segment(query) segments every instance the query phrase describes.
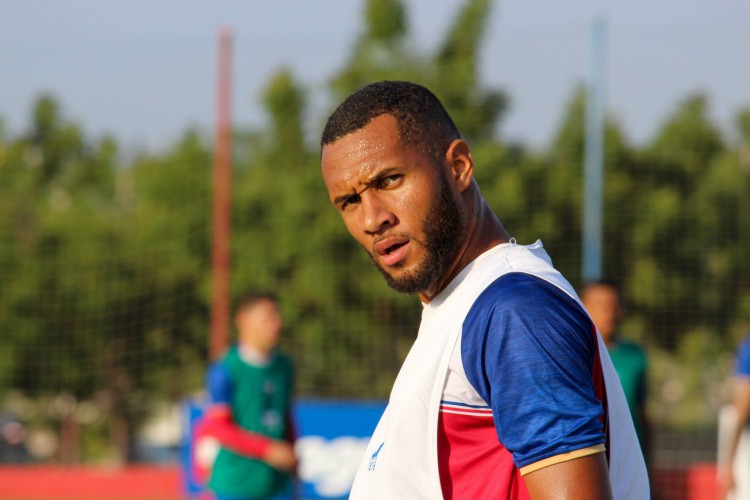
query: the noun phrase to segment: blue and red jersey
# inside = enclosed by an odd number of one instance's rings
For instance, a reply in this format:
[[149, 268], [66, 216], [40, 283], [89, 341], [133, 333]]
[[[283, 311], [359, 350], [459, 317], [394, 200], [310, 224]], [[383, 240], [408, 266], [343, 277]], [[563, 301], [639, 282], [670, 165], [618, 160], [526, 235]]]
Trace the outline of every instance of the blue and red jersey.
[[445, 498], [529, 498], [522, 476], [537, 469], [563, 461], [604, 451], [608, 435], [606, 397], [599, 355], [597, 333], [589, 317], [578, 302], [557, 287], [535, 276], [517, 272], [502, 275], [480, 295], [465, 318], [458, 346], [454, 349], [444, 387], [438, 429], [438, 456], [442, 489]]
[[735, 374], [744, 377], [750, 377], [750, 337], [744, 339], [737, 352], [735, 367]]

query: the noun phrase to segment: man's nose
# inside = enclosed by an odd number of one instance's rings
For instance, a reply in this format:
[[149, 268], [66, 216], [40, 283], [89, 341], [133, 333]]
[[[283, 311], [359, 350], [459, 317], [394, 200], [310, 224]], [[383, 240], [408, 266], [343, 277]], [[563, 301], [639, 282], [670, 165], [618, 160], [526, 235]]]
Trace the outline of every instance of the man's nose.
[[364, 216], [364, 230], [369, 234], [376, 234], [386, 229], [394, 224], [396, 219], [394, 214], [383, 201], [377, 196], [373, 196], [368, 194], [362, 197], [362, 205]]

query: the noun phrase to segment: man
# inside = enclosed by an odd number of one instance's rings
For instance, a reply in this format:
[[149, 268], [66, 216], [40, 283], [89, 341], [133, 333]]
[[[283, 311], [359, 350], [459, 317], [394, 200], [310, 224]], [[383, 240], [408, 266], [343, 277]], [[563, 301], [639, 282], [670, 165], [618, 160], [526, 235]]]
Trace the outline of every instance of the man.
[[719, 457], [724, 461], [719, 470], [720, 498], [726, 498], [734, 492], [737, 498], [744, 498], [735, 490], [747, 488], [747, 476], [735, 480], [735, 464], [742, 434], [750, 420], [750, 337], [746, 337], [737, 350], [735, 364], [735, 371], [733, 379], [733, 401], [734, 417], [728, 433], [729, 439], [726, 448], [725, 456]]
[[277, 350], [282, 324], [275, 296], [263, 293], [251, 293], [240, 301], [235, 318], [239, 342], [219, 361], [213, 364], [208, 373], [208, 388], [210, 403], [199, 431], [202, 436], [212, 436], [221, 443], [221, 449], [214, 463], [208, 487], [216, 493], [216, 499], [246, 500], [268, 498], [290, 490], [290, 475], [295, 469], [297, 461], [293, 447], [294, 436], [290, 414], [293, 385], [293, 370], [291, 360]]
[[388, 404], [357, 473], [351, 495], [352, 499], [521, 498], [589, 499], [648, 498], [648, 483], [643, 461], [621, 389], [603, 344], [569, 284], [553, 269], [540, 242], [527, 247], [516, 244], [484, 200], [474, 179], [472, 153], [438, 99], [424, 87], [406, 82], [380, 82], [366, 86], [347, 98], [330, 116], [322, 136], [322, 175], [330, 197], [352, 236], [363, 246], [390, 286], [401, 293], [417, 293], [424, 306], [419, 333], [394, 384]]
[[644, 351], [636, 344], [621, 338], [618, 332], [618, 327], [622, 319], [623, 313], [619, 288], [614, 282], [600, 281], [586, 285], [581, 296], [583, 304], [597, 328], [607, 348], [623, 389], [630, 410], [641, 447], [647, 458], [649, 454], [649, 425], [646, 408], [647, 380], [647, 359]]

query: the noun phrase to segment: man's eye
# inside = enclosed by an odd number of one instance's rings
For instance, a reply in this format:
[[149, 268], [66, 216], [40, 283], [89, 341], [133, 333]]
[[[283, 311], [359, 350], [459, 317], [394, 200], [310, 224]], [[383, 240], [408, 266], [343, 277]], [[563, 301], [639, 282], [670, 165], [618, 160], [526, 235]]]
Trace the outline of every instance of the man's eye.
[[387, 187], [397, 181], [402, 176], [395, 174], [383, 178], [380, 183], [380, 187], [382, 188]]
[[357, 203], [359, 203], [360, 199], [360, 195], [352, 195], [344, 200], [341, 205], [341, 208], [344, 209], [348, 208]]

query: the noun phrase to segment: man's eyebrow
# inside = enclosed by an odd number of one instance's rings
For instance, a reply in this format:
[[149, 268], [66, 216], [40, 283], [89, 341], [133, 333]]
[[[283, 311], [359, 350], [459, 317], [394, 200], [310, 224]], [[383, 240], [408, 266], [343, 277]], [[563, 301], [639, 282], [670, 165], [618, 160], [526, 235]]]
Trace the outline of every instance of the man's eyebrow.
[[352, 192], [354, 193], [348, 193], [344, 195], [339, 196], [335, 198], [334, 197], [333, 203], [334, 205], [338, 205], [343, 202], [347, 200], [349, 198], [358, 194], [360, 194], [356, 192]]
[[393, 171], [397, 170], [397, 167], [386, 167], [376, 173], [364, 183], [364, 188], [360, 191], [356, 191], [335, 197], [333, 201], [333, 205], [337, 205], [345, 201], [350, 197], [359, 195], [368, 189], [374, 184], [393, 173]]

